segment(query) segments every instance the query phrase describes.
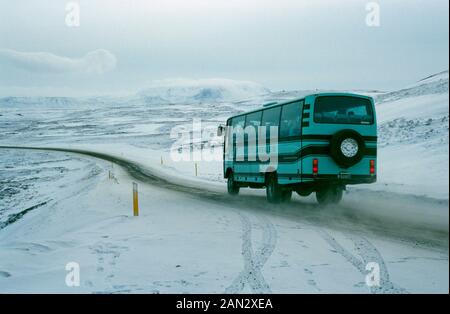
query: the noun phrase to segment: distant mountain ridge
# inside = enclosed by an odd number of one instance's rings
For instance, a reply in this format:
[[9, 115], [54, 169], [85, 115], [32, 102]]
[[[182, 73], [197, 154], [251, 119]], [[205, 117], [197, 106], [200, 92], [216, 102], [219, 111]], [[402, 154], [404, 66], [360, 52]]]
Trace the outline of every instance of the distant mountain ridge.
[[[189, 103], [223, 103], [227, 102], [242, 105], [250, 106], [273, 101], [281, 101], [289, 99], [302, 97], [308, 94], [312, 94], [327, 91], [318, 89], [312, 90], [302, 90], [272, 91], [260, 84], [249, 81], [241, 81], [226, 79], [200, 79], [196, 80], [182, 79], [152, 81], [148, 87], [131, 96], [115, 97], [111, 96], [83, 97], [52, 97], [48, 96], [38, 97], [6, 97], [0, 98], [0, 105], [12, 106], [17, 105], [38, 105], [43, 103], [57, 107], [75, 105], [103, 104], [134, 102], [142, 102], [149, 105], [167, 104], [174, 103], [178, 104]], [[426, 77], [409, 86], [399, 90], [389, 92], [371, 91], [354, 91], [354, 92], [373, 96], [378, 104], [415, 96], [448, 93], [449, 89], [449, 71], [447, 70]]]
[[224, 79], [204, 79], [196, 80], [176, 79], [174, 80], [167, 80], [155, 81], [147, 88], [137, 94], [144, 99], [157, 99], [160, 101], [177, 103], [184, 102], [211, 102], [234, 101], [272, 93], [269, 89], [259, 84], [248, 81], [239, 81]]

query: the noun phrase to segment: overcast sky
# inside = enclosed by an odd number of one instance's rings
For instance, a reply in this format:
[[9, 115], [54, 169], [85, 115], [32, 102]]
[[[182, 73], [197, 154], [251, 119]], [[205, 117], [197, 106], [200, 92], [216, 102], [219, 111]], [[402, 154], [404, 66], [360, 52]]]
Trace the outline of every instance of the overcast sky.
[[256, 81], [273, 90], [322, 88], [339, 89], [376, 89], [387, 90], [403, 87], [428, 75], [448, 69], [449, 37], [448, 0], [391, 0], [375, 1], [380, 7], [380, 27], [369, 27], [366, 23], [368, 1], [354, 0], [144, 0], [85, 0], [73, 1], [80, 4], [80, 27], [69, 27], [66, 23], [67, 13], [66, 4], [72, 1], [55, 0], [0, 0], [0, 95], [78, 95], [132, 92], [143, 88], [153, 80], [172, 78], [223, 78]]

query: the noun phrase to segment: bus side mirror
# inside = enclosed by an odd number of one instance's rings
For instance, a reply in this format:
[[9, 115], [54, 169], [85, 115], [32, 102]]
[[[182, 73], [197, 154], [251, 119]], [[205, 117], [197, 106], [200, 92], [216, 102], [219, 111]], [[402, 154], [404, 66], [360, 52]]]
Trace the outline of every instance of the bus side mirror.
[[222, 136], [224, 134], [225, 126], [223, 125], [219, 125], [217, 131], [217, 136]]

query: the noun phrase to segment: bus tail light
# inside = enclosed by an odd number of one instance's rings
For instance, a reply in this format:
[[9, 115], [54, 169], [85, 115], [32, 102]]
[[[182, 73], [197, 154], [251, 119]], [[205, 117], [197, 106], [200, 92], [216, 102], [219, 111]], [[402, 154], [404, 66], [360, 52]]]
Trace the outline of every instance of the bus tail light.
[[317, 175], [318, 173], [318, 159], [313, 159], [313, 175]]
[[375, 160], [370, 160], [370, 174], [373, 175], [375, 174]]

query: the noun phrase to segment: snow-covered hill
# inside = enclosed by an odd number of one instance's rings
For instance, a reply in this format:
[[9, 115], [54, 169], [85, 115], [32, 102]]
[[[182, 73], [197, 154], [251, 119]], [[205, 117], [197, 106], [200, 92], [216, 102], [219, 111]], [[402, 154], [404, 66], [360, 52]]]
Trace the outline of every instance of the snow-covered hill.
[[161, 80], [152, 82], [149, 87], [139, 92], [139, 96], [143, 97], [146, 101], [154, 103], [163, 102], [179, 103], [186, 102], [213, 102], [234, 101], [269, 94], [270, 90], [257, 83], [246, 81], [239, 81], [223, 79], [204, 79], [196, 80], [177, 79], [173, 80]]
[[404, 98], [408, 98], [418, 96], [438, 94], [448, 94], [449, 90], [449, 71], [447, 70], [436, 74], [426, 77], [411, 85], [399, 90], [381, 94], [377, 95], [376, 99], [377, 103], [391, 102], [397, 100]]
[[449, 79], [448, 70], [422, 80], [411, 86], [405, 89], [384, 94], [377, 97], [377, 111], [379, 127], [379, 134], [380, 144], [384, 146], [391, 145], [395, 143], [422, 143], [428, 146], [436, 145], [448, 146], [448, 128], [449, 110], [448, 103], [449, 99], [448, 92]]
[[380, 165], [380, 180], [386, 187], [391, 190], [416, 194], [424, 194], [448, 199], [449, 177], [449, 169], [448, 165], [449, 159], [449, 75], [448, 70], [426, 78], [404, 89], [383, 94], [376, 97], [377, 107]]

